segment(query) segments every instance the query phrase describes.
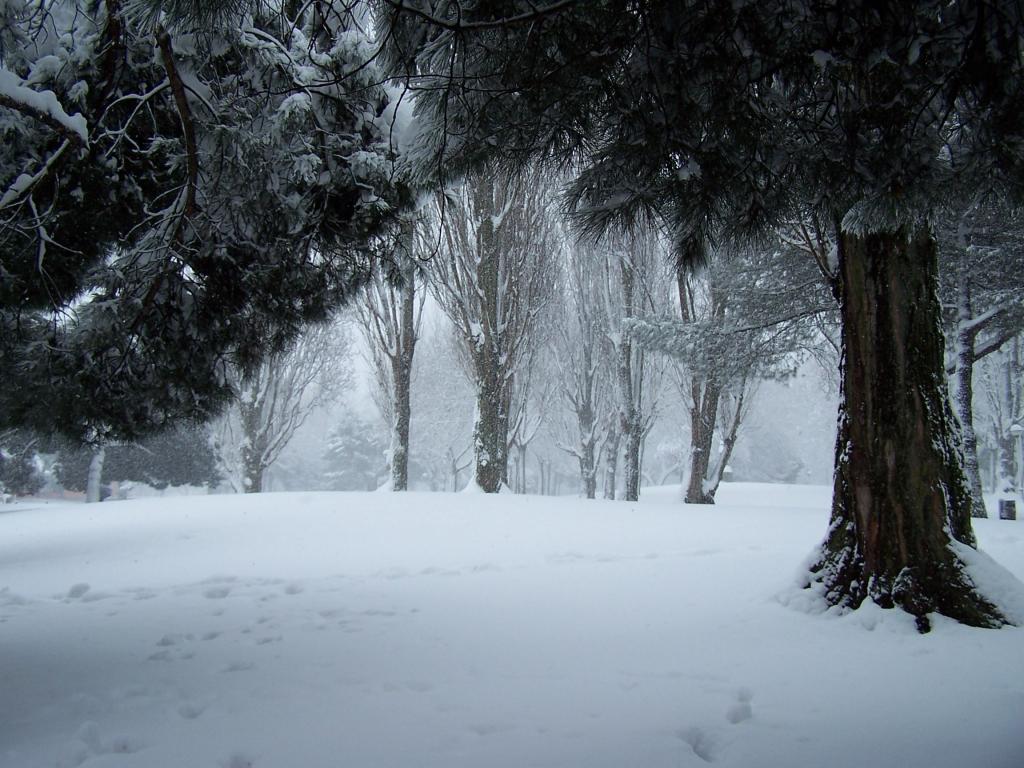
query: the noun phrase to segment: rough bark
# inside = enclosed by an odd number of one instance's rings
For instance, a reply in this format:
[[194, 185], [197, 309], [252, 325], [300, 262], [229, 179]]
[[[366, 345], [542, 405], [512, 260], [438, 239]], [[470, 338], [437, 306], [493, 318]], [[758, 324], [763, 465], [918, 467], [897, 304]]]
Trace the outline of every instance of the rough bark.
[[244, 466], [243, 493], [260, 493], [263, 489], [263, 467], [257, 462], [250, 463], [245, 461]]
[[740, 384], [740, 393], [736, 400], [734, 412], [728, 426], [728, 430], [722, 439], [722, 449], [717, 463], [706, 486], [706, 492], [713, 501], [732, 456], [738, 437], [739, 429], [743, 416], [746, 380]]
[[628, 501], [637, 501], [639, 497], [641, 476], [641, 456], [644, 437], [642, 425], [633, 420], [625, 434], [626, 440], [624, 450], [624, 499]]
[[996, 489], [1000, 498], [1012, 499], [1016, 497], [1016, 488], [1018, 471], [1016, 457], [1016, 440], [1011, 434], [998, 434], [995, 439], [997, 456], [998, 474]]
[[[394, 400], [394, 420], [391, 447], [391, 475], [393, 491], [404, 491], [408, 489], [408, 472], [410, 441], [411, 407], [411, 377], [417, 334], [416, 323], [415, 266], [411, 259], [403, 269], [404, 279], [401, 294], [399, 347], [392, 359], [393, 396]], [[407, 236], [411, 239], [414, 234], [410, 231]]]
[[621, 436], [617, 426], [613, 423], [609, 428], [605, 444], [605, 468], [603, 497], [608, 500], [614, 500], [616, 496], [617, 470], [619, 451]]
[[[595, 362], [596, 346], [596, 334], [592, 319], [581, 308], [580, 313], [579, 357], [575, 361], [575, 369], [569, 372], [572, 378], [572, 384], [566, 386], [563, 390], [575, 416], [578, 438], [574, 447], [564, 449], [576, 458], [579, 469], [581, 494], [588, 499], [594, 499], [596, 495], [599, 452], [597, 447], [599, 422], [598, 367]], [[571, 338], [568, 343], [574, 343]]]
[[[476, 340], [473, 358], [477, 382], [477, 419], [474, 429], [475, 478], [479, 487], [487, 493], [497, 493], [507, 479], [508, 457], [509, 403], [511, 386], [510, 375], [504, 360], [504, 342], [500, 328], [503, 317], [498, 304], [504, 298], [500, 294], [500, 254], [492, 220], [480, 224], [478, 233], [479, 243], [478, 279], [483, 326], [492, 330]], [[475, 192], [485, 200], [493, 197], [492, 183], [486, 182], [480, 184]], [[488, 210], [487, 205], [482, 203], [480, 210]]]
[[[684, 501], [690, 504], [714, 504], [714, 493], [706, 491], [708, 472], [721, 392], [721, 386], [692, 374], [689, 378], [691, 435], [690, 470]], [[687, 285], [685, 268], [681, 264], [677, 267], [676, 276], [681, 318], [686, 324], [695, 320], [693, 300]]]
[[973, 367], [975, 355], [976, 334], [967, 324], [972, 318], [973, 312], [970, 283], [966, 275], [961, 275], [958, 290], [958, 312], [959, 326], [956, 338], [956, 379], [957, 385], [954, 403], [962, 431], [964, 459], [964, 470], [970, 493], [972, 517], [987, 518], [983, 494], [977, 448], [977, 438], [973, 416]]
[[[626, 439], [623, 454], [623, 498], [627, 501], [637, 501], [639, 497], [641, 449], [644, 437], [643, 417], [638, 406], [643, 393], [637, 389], [641, 386], [642, 379], [634, 369], [634, 352], [632, 342], [626, 336], [619, 344], [618, 372], [620, 403], [620, 435]], [[636, 287], [636, 274], [631, 260], [625, 256], [619, 259], [623, 301], [623, 316], [630, 319], [635, 313], [634, 299]]]
[[721, 390], [719, 387], [709, 382], [702, 387], [695, 376], [690, 387], [694, 404], [690, 411], [691, 419], [691, 447], [689, 480], [684, 502], [691, 504], [714, 504], [714, 493], [708, 491], [706, 482], [708, 475]]
[[950, 405], [943, 365], [943, 342], [936, 289], [935, 243], [927, 228], [914, 231], [861, 235], [845, 232], [840, 235], [839, 254], [843, 356], [841, 366], [842, 393], [831, 524], [819, 558], [811, 570], [811, 583], [818, 584], [829, 604], [856, 609], [866, 598], [885, 608], [898, 607], [915, 616], [920, 632], [929, 630], [928, 613], [936, 612], [973, 626], [994, 627], [1007, 623], [997, 608], [978, 593], [951, 545], [951, 539], [974, 547], [970, 518], [970, 495], [961, 467], [958, 434]]
[[498, 493], [507, 479], [508, 457], [508, 420], [507, 393], [503, 392], [500, 383], [492, 377], [486, 380], [478, 382], [477, 413], [474, 436], [475, 481], [482, 490], [488, 493]]
[[588, 499], [593, 499], [596, 497], [597, 475], [597, 469], [595, 452], [593, 440], [583, 442], [578, 458], [581, 481], [581, 489], [584, 497]]
[[1002, 367], [1000, 386], [1002, 390], [998, 397], [999, 411], [1006, 415], [995, 420], [994, 439], [996, 445], [998, 470], [997, 491], [1001, 499], [1015, 499], [1018, 492], [1018, 438], [1010, 432], [1012, 425], [1017, 422], [1017, 414], [1020, 413], [1018, 387], [1014, 372], [1020, 370], [1019, 351], [1018, 345], [1015, 341], [1009, 349], [1009, 358]]
[[242, 477], [242, 492], [247, 493], [261, 493], [263, 488], [263, 475], [265, 467], [265, 432], [262, 428], [261, 419], [261, 410], [258, 403], [254, 402], [240, 403], [239, 413], [243, 436], [243, 443], [240, 450]]

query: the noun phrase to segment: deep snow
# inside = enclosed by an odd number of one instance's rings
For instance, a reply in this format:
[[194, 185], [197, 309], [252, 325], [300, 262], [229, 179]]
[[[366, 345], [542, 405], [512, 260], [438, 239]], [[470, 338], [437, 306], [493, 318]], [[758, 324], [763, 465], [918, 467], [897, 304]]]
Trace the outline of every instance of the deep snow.
[[[641, 504], [473, 494], [278, 494], [151, 499], [95, 505], [22, 503], [0, 509], [0, 767], [85, 766], [92, 768], [414, 768], [608, 768], [717, 765], [764, 767], [1015, 767], [1024, 763], [1024, 629], [973, 630], [940, 619], [931, 635], [919, 636], [905, 615], [868, 608], [843, 617], [803, 613], [791, 590], [792, 578], [827, 527], [828, 489], [740, 484], [723, 486], [715, 508], [684, 506], [670, 489], [654, 489]], [[986, 519], [975, 526], [982, 547], [1019, 577], [1024, 576], [1024, 530], [1020, 523]]]

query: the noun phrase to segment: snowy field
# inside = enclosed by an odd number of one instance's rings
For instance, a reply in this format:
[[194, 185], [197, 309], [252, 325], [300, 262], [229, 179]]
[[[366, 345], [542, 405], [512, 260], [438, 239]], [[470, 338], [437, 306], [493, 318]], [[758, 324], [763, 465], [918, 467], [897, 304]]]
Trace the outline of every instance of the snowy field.
[[[154, 499], [97, 505], [21, 503], [0, 510], [0, 767], [80, 766], [99, 768], [667, 768], [671, 766], [1015, 768], [1024, 764], [1024, 630], [981, 631], [938, 621], [931, 635], [917, 636], [905, 615], [866, 609], [841, 618], [801, 612], [787, 599], [794, 573], [827, 528], [827, 488], [728, 484], [715, 508], [684, 507], [669, 490], [654, 490], [640, 505], [533, 497], [406, 494], [277, 494]], [[976, 525], [982, 547], [1018, 576], [1024, 576], [1024, 523], [987, 520]]]

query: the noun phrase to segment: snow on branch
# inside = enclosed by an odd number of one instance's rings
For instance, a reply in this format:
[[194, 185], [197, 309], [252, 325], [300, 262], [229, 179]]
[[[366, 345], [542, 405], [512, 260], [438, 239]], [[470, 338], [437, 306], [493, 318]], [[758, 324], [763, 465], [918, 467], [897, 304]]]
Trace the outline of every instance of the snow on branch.
[[0, 66], [0, 105], [14, 110], [46, 124], [80, 146], [86, 145], [89, 139], [87, 122], [81, 114], [69, 115], [51, 90], [39, 91], [27, 86], [16, 74]]
[[506, 27], [521, 24], [530, 24], [544, 17], [564, 10], [576, 4], [580, 0], [559, 0], [546, 6], [535, 7], [523, 13], [496, 19], [476, 21], [461, 21], [461, 8], [457, 19], [448, 19], [437, 16], [407, 0], [385, 0], [396, 12], [409, 14], [432, 25], [452, 32], [478, 30]]

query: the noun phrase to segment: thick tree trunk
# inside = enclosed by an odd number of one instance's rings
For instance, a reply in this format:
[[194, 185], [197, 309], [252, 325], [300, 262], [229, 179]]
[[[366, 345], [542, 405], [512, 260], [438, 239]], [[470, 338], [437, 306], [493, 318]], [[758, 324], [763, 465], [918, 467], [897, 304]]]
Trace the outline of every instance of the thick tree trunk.
[[477, 417], [474, 432], [475, 483], [486, 493], [498, 493], [507, 477], [508, 459], [508, 423], [507, 398], [499, 385], [495, 382], [484, 383], [479, 386], [477, 401]]
[[702, 386], [695, 380], [690, 388], [694, 405], [691, 411], [691, 447], [689, 480], [684, 502], [691, 504], [714, 504], [714, 493], [709, 491], [707, 481], [721, 389], [714, 384], [706, 383]]
[[[477, 384], [477, 418], [474, 430], [475, 483], [486, 493], [497, 493], [508, 478], [508, 440], [511, 381], [510, 363], [506, 356], [505, 317], [500, 307], [503, 300], [501, 266], [503, 258], [495, 233], [495, 219], [485, 217], [478, 228], [477, 280], [480, 304], [480, 325], [471, 334], [470, 342]], [[486, 177], [473, 189], [479, 200], [477, 210], [494, 210], [494, 180]]]
[[266, 445], [266, 429], [263, 423], [261, 404], [257, 402], [243, 402], [239, 404], [239, 417], [243, 440], [240, 451], [243, 493], [262, 493], [264, 467], [264, 452]]
[[86, 489], [86, 503], [95, 503], [101, 501], [101, 496], [102, 476], [105, 457], [105, 447], [101, 446], [94, 448], [88, 469]]
[[916, 617], [919, 631], [929, 630], [928, 613], [937, 612], [969, 625], [991, 627], [1006, 623], [997, 608], [978, 594], [951, 545], [951, 537], [968, 546], [975, 545], [970, 522], [970, 496], [960, 464], [960, 444], [948, 397], [943, 360], [943, 343], [936, 290], [936, 254], [930, 231], [859, 235], [843, 232], [839, 242], [843, 358], [841, 367], [842, 391], [831, 526], [811, 575], [830, 604], [856, 609], [867, 597], [883, 608], [900, 607]]
[[1016, 440], [1011, 434], [998, 434], [995, 439], [997, 452], [998, 478], [996, 484], [996, 490], [1000, 498], [1011, 499], [1017, 498], [1017, 481]]
[[1013, 341], [1009, 351], [1009, 359], [1005, 361], [1002, 367], [1002, 377], [1001, 409], [1006, 415], [1006, 422], [997, 419], [995, 426], [995, 440], [998, 457], [998, 472], [997, 491], [1001, 499], [1015, 499], [1018, 492], [1018, 438], [1009, 431], [1019, 410], [1018, 404], [1019, 398], [1014, 372], [1020, 370], [1020, 363], [1017, 342]]
[[641, 474], [641, 451], [644, 438], [642, 425], [639, 420], [639, 416], [634, 412], [630, 413], [629, 417], [625, 420], [623, 432], [625, 437], [625, 444], [623, 453], [624, 483], [624, 501], [637, 501], [639, 497]]
[[[641, 355], [634, 356], [634, 347], [628, 336], [624, 336], [618, 344], [618, 392], [620, 400], [620, 434], [625, 440], [623, 455], [624, 486], [623, 497], [626, 501], [638, 501], [641, 475], [640, 459], [644, 435], [640, 409], [643, 393], [643, 360]], [[636, 274], [632, 259], [623, 253], [620, 257], [619, 263], [623, 302], [622, 312], [625, 318], [632, 318], [635, 312]]]
[[[400, 348], [392, 358], [394, 410], [394, 420], [391, 447], [391, 482], [393, 491], [408, 491], [408, 474], [411, 414], [411, 379], [416, 340], [415, 315], [415, 266], [411, 259], [403, 271], [404, 280], [401, 293]], [[411, 231], [406, 235], [411, 239], [413, 235]]]
[[594, 440], [592, 438], [581, 443], [578, 459], [580, 472], [582, 495], [588, 499], [596, 498], [597, 471]]
[[247, 454], [253, 453], [243, 450], [243, 493], [260, 493], [263, 489], [263, 468], [258, 458]]
[[614, 500], [616, 496], [617, 468], [621, 435], [616, 425], [611, 425], [605, 444], [606, 452], [603, 497], [608, 500]]
[[586, 499], [594, 499], [596, 495], [597, 475], [597, 420], [593, 396], [594, 387], [593, 383], [594, 369], [592, 362], [592, 349], [588, 345], [583, 352], [583, 369], [588, 372], [586, 381], [580, 389], [581, 396], [575, 403], [575, 410], [579, 435], [578, 447], [575, 453], [579, 465], [581, 493]]
[[970, 494], [972, 516], [978, 518], [987, 517], [983, 495], [977, 449], [977, 438], [973, 417], [973, 369], [975, 350], [975, 333], [965, 325], [973, 316], [971, 301], [970, 284], [966, 275], [961, 274], [958, 289], [958, 313], [960, 324], [956, 338], [956, 374], [957, 386], [954, 401], [957, 415], [962, 429], [964, 460], [964, 470]]
[[713, 503], [716, 494], [732, 456], [738, 437], [738, 432], [743, 416], [743, 406], [745, 395], [746, 378], [740, 385], [740, 393], [737, 399], [731, 421], [728, 425], [728, 430], [722, 441], [722, 448], [719, 459], [711, 473], [705, 488]]

